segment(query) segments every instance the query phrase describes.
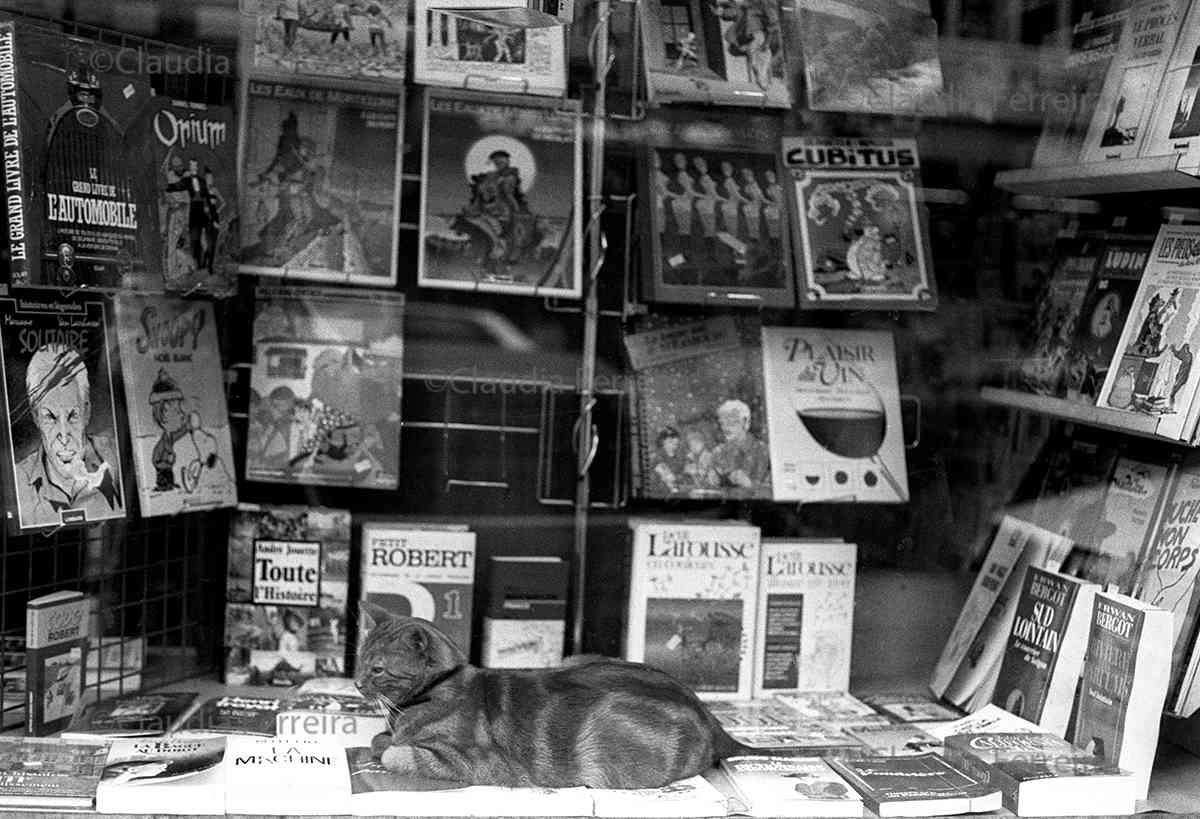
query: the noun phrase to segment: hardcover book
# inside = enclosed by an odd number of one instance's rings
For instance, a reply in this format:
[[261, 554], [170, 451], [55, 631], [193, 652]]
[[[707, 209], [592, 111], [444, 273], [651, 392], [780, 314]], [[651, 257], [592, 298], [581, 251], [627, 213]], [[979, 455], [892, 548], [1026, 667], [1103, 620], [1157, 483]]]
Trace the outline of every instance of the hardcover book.
[[345, 748], [328, 741], [297, 737], [273, 738], [246, 736], [232, 736], [227, 739], [225, 809], [227, 814], [251, 814], [344, 815], [350, 813], [350, 778]]
[[1180, 154], [1179, 167], [1193, 169], [1200, 165], [1200, 107], [1196, 105], [1196, 95], [1200, 85], [1200, 9], [1193, 4], [1188, 9], [1181, 25], [1167, 69], [1162, 80], [1145, 143], [1140, 152], [1145, 156]]
[[431, 89], [425, 91], [423, 144], [438, 147], [423, 154], [419, 238], [419, 286], [537, 296], [580, 297], [582, 290], [582, 120], [574, 106], [565, 111], [562, 102]]
[[186, 718], [174, 735], [182, 737], [230, 735], [237, 734], [274, 737], [277, 725], [277, 714], [283, 709], [281, 700], [273, 697], [217, 696], [206, 700]]
[[880, 139], [841, 139], [822, 137], [787, 137], [782, 140], [783, 165], [791, 174], [794, 240], [800, 306], [854, 309], [935, 309], [937, 300], [924, 206], [919, 203], [920, 167], [916, 141], [908, 138]]
[[125, 517], [124, 488], [117, 436], [113, 366], [117, 355], [112, 351], [105, 300], [96, 295], [50, 294], [46, 296], [0, 298], [0, 367], [3, 371], [4, 406], [8, 422], [4, 426], [7, 449], [6, 514], [14, 531], [33, 531]]
[[1135, 781], [1134, 794], [1137, 799], [1147, 798], [1151, 771], [1157, 748], [1161, 713], [1165, 704], [1171, 664], [1171, 612], [1123, 595], [1098, 592], [1095, 597], [1073, 728], [1067, 739], [1111, 764], [1131, 772]]
[[240, 273], [366, 285], [394, 286], [396, 278], [403, 98], [398, 94], [266, 82], [247, 80], [241, 113], [241, 188]]
[[1105, 81], [1088, 130], [1081, 159], [1085, 163], [1135, 158], [1146, 139], [1153, 107], [1165, 73], [1188, 0], [1139, 0], [1129, 8], [1127, 25], [1123, 28], [1117, 54], [1109, 65]]
[[895, 349], [891, 331], [825, 329], [810, 327], [763, 327], [762, 332], [763, 365], [774, 499], [779, 501], [904, 503], [909, 499], [908, 480]]
[[350, 513], [344, 510], [302, 506], [261, 506], [242, 504], [232, 520], [229, 543], [225, 624], [225, 683], [230, 684], [267, 685], [293, 685], [313, 676], [342, 676], [346, 671], [350, 529]]
[[140, 737], [161, 736], [175, 729], [196, 701], [200, 694], [192, 692], [135, 693], [93, 703], [84, 708], [63, 732], [63, 736]]
[[998, 788], [986, 784], [953, 766], [936, 753], [927, 752], [911, 756], [867, 756], [829, 759], [829, 765], [860, 794], [866, 807], [880, 817], [942, 815], [995, 811], [1001, 807], [1001, 794]]
[[657, 667], [691, 688], [703, 699], [746, 699], [751, 695], [752, 673], [750, 646], [754, 625], [760, 529], [740, 522], [685, 522], [632, 520], [632, 559], [623, 658]]
[[224, 813], [226, 738], [168, 738], [116, 739], [111, 743], [96, 792], [96, 810], [100, 813], [143, 813], [187, 815], [219, 815]]
[[0, 738], [0, 805], [7, 808], [74, 809], [91, 809], [108, 749], [105, 743], [69, 741], [57, 738], [4, 737]]
[[803, 53], [808, 105], [812, 110], [841, 111], [909, 116], [936, 114], [944, 110], [942, 69], [938, 53], [938, 31], [927, 0], [801, 0], [799, 7], [800, 40]]
[[414, 13], [413, 80], [419, 84], [502, 91], [557, 97], [566, 95], [566, 25], [547, 7], [557, 5], [536, 0], [527, 3], [520, 0], [416, 0]]
[[360, 553], [361, 579], [359, 642], [360, 646], [369, 631], [387, 615], [410, 616], [430, 621], [469, 656], [472, 650], [472, 609], [476, 562], [476, 534], [465, 529], [434, 528], [408, 523], [367, 522], [362, 525]]
[[783, 16], [778, 0], [753, 0], [744, 4], [726, 0], [714, 3], [649, 0], [639, 5], [642, 56], [645, 61], [646, 93], [652, 105], [683, 102], [781, 108], [789, 108], [792, 104], [786, 60]]
[[68, 725], [82, 706], [83, 678], [87, 645], [89, 600], [79, 591], [60, 591], [34, 598], [26, 603], [26, 736], [44, 736], [61, 730]]
[[489, 559], [486, 576], [486, 606], [483, 619], [481, 643], [481, 666], [489, 668], [545, 668], [560, 665], [564, 656], [568, 581], [568, 565], [562, 558], [530, 556], [493, 556]]
[[772, 498], [770, 453], [763, 392], [761, 340], [757, 318], [724, 316], [687, 319], [655, 326], [625, 336], [624, 343], [634, 374], [635, 398], [632, 459], [635, 477], [632, 494], [642, 498]]
[[753, 645], [754, 697], [763, 697], [784, 691], [844, 691], [849, 687], [857, 547], [850, 543], [785, 541], [767, 539], [762, 542], [760, 550], [758, 601]]
[[237, 490], [224, 381], [214, 309], [210, 301], [123, 294], [116, 300], [117, 332], [141, 516], [148, 517], [237, 505]]
[[861, 797], [821, 758], [789, 758], [773, 756], [739, 755], [721, 760], [720, 768], [728, 777], [736, 797], [750, 816], [770, 817], [785, 816], [857, 817], [864, 815]]
[[1200, 342], [1200, 285], [1197, 281], [1200, 261], [1200, 226], [1163, 225], [1159, 231], [1138, 289], [1097, 398], [1097, 405], [1157, 420], [1156, 434], [1170, 439], [1189, 440], [1193, 434], [1194, 420], [1189, 424], [1189, 411], [1200, 383], [1200, 367], [1192, 368], [1193, 351]]
[[301, 736], [323, 738], [347, 747], [370, 747], [375, 736], [390, 731], [388, 717], [381, 704], [361, 696], [315, 693], [301, 694], [283, 701], [276, 715], [275, 735], [279, 737]]
[[778, 123], [762, 116], [739, 117], [736, 123], [705, 120], [690, 109], [685, 116], [692, 127], [680, 126], [680, 116], [661, 116], [662, 123], [671, 129], [670, 136], [645, 147], [640, 163], [640, 189], [653, 203], [641, 209], [645, 226], [643, 291], [649, 301], [666, 302], [791, 307], [796, 304], [787, 200], [776, 153], [755, 148], [778, 142]]
[[358, 289], [260, 285], [255, 290], [255, 315], [253, 325], [254, 360], [247, 434], [245, 475], [246, 480], [395, 490], [398, 484], [403, 352], [404, 295], [397, 292]]
[[342, 81], [365, 81], [399, 86], [405, 78], [408, 0], [370, 0], [366, 2], [337, 2], [322, 4], [292, 0], [240, 0], [242, 53], [244, 72], [247, 76], [283, 78], [306, 75]]
[[1076, 689], [1083, 663], [1093, 596], [1100, 586], [1030, 565], [1026, 572], [1002, 659], [992, 701], [1012, 714], [1028, 719], [1057, 736], [1065, 735], [1075, 699]]

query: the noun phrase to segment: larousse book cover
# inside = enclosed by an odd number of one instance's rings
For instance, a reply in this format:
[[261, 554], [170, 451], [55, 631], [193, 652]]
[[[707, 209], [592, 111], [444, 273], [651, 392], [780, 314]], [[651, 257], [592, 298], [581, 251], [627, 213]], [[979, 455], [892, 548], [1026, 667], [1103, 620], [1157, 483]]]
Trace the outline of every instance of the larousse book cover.
[[116, 301], [118, 339], [141, 516], [146, 517], [235, 505], [237, 501], [236, 470], [233, 458], [223, 372], [213, 305], [210, 301], [122, 293]]
[[582, 290], [582, 121], [575, 109], [565, 110], [562, 103], [506, 96], [428, 89], [424, 98], [424, 145], [437, 145], [437, 150], [424, 152], [421, 192], [418, 282], [420, 286], [538, 296], [580, 297]]
[[402, 137], [402, 95], [248, 80], [242, 109], [240, 271], [244, 273], [356, 284], [389, 286], [396, 282], [400, 156]]
[[823, 137], [785, 137], [782, 142], [783, 164], [791, 176], [798, 294], [802, 306], [854, 309], [935, 309], [936, 293], [924, 206], [918, 202], [917, 192], [920, 185], [920, 163], [915, 139], [842, 139]]

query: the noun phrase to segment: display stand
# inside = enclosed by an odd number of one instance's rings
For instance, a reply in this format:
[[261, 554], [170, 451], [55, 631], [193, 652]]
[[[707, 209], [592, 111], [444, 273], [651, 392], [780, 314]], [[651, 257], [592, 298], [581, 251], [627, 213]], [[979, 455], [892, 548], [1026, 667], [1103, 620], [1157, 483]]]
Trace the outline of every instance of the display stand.
[[981, 398], [990, 403], [1037, 413], [1064, 420], [1145, 438], [1183, 445], [1184, 442], [1158, 435], [1158, 418], [1099, 407], [1093, 404], [1073, 401], [1014, 390], [986, 386], [981, 388]]
[[1172, 155], [1103, 162], [1000, 171], [995, 178], [995, 186], [1013, 193], [1067, 198], [1098, 195], [1200, 188], [1200, 177], [1179, 167], [1180, 156]]

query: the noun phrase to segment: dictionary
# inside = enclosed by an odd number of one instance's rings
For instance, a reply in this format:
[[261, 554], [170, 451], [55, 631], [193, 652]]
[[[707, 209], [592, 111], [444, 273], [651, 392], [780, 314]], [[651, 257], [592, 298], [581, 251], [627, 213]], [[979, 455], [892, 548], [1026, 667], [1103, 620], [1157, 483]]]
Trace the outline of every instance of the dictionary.
[[61, 730], [67, 726], [82, 707], [83, 683], [87, 642], [89, 599], [80, 591], [58, 591], [30, 600], [26, 606], [26, 735], [31, 736], [45, 736]]

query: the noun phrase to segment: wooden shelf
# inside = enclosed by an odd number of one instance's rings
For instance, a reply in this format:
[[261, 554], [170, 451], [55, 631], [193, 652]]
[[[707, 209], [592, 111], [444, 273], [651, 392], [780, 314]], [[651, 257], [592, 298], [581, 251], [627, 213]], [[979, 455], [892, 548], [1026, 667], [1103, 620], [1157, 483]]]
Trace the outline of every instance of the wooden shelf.
[[1200, 177], [1179, 168], [1179, 155], [1171, 155], [1059, 166], [1000, 171], [996, 176], [994, 184], [1003, 189], [1014, 193], [1056, 197], [1076, 197], [1107, 194], [1200, 188]]
[[1100, 428], [1112, 430], [1122, 433], [1180, 445], [1186, 443], [1157, 434], [1158, 419], [1104, 408], [1093, 405], [1019, 391], [985, 386], [981, 390], [981, 397], [988, 402], [1037, 413]]

